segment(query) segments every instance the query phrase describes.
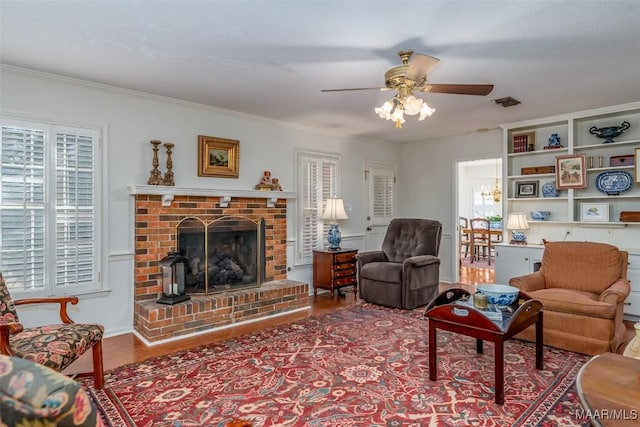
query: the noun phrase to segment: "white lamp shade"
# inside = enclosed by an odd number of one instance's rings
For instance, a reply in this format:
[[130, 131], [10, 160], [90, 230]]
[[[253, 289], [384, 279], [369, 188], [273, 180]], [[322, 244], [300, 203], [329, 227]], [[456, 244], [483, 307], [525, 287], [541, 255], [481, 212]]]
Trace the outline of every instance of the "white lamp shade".
[[529, 229], [527, 218], [525, 213], [509, 213], [507, 221], [507, 229], [512, 230], [525, 230]]
[[345, 211], [344, 206], [343, 199], [328, 199], [323, 213], [321, 217], [322, 220], [329, 220], [330, 222], [334, 222], [337, 220], [344, 220], [349, 219]]

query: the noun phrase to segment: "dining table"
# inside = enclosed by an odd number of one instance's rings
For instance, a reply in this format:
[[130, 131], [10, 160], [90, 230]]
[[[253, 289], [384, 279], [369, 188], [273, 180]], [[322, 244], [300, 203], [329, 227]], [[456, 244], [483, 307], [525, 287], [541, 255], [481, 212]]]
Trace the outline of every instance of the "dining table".
[[470, 237], [474, 234], [484, 236], [489, 235], [493, 238], [491, 242], [498, 243], [502, 242], [503, 229], [478, 229], [464, 228], [462, 231], [463, 234], [468, 234]]

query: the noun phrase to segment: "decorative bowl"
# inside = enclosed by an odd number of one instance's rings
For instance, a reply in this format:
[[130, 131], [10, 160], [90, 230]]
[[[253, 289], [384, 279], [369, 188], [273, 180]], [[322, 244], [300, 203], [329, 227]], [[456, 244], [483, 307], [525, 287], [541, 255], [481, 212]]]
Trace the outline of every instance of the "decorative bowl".
[[545, 221], [546, 221], [550, 218], [551, 212], [549, 211], [531, 211], [530, 214], [532, 220]]
[[488, 301], [490, 304], [501, 305], [511, 305], [517, 300], [519, 293], [519, 289], [510, 285], [492, 284], [483, 284], [481, 285], [477, 285], [477, 291], [487, 295]]
[[612, 143], [614, 142], [613, 138], [620, 136], [626, 130], [630, 128], [630, 123], [624, 120], [620, 126], [613, 126], [598, 128], [596, 126], [592, 126], [589, 130], [590, 133], [600, 138], [604, 138], [606, 140], [602, 143]]

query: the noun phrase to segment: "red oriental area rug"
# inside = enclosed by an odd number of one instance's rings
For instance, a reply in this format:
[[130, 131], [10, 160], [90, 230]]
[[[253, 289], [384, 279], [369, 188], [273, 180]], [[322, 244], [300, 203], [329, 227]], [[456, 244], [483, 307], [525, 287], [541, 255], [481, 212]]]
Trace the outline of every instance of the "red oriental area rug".
[[589, 357], [547, 347], [544, 353], [544, 371], [535, 370], [534, 344], [513, 340], [505, 344], [505, 404], [501, 407], [494, 402], [494, 370], [493, 345], [486, 343], [484, 355], [476, 355], [474, 339], [443, 331], [438, 333], [438, 381], [429, 381], [427, 343], [428, 325], [421, 312], [386, 309], [365, 304], [340, 310], [280, 327], [127, 366], [108, 373], [104, 390], [93, 390], [90, 378], [84, 383], [111, 426], [222, 426], [233, 418], [241, 418], [252, 422], [254, 426], [488, 426], [589, 425], [588, 420], [575, 418], [580, 408], [574, 386], [576, 374]]

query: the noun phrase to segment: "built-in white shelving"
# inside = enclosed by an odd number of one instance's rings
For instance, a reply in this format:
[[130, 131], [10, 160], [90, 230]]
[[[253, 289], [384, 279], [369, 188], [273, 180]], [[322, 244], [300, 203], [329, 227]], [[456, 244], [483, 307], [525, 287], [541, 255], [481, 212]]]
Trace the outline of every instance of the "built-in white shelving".
[[[536, 210], [546, 210], [551, 211], [550, 221], [537, 221], [531, 223], [542, 226], [549, 224], [585, 224], [589, 226], [640, 226], [639, 222], [619, 222], [620, 213], [626, 211], [640, 211], [640, 180], [635, 165], [611, 165], [611, 157], [633, 156], [640, 145], [640, 102], [617, 106], [568, 114], [537, 120], [508, 124], [503, 126], [504, 132], [503, 192], [505, 196], [503, 212], [528, 212]], [[542, 185], [556, 181], [556, 172], [550, 173], [531, 174], [523, 173], [523, 168], [538, 168], [542, 170], [550, 166], [556, 167], [556, 156], [584, 155], [586, 188], [560, 189], [558, 197], [542, 197]], [[597, 189], [596, 180], [599, 174], [613, 171], [626, 171], [634, 177], [633, 185], [629, 190], [619, 195], [609, 195]], [[581, 203], [599, 203], [609, 209], [609, 220], [595, 223], [581, 219]], [[619, 126], [625, 121], [632, 124], [624, 133], [608, 143], [590, 132], [592, 128]], [[514, 152], [514, 136], [523, 134], [536, 141], [532, 151]], [[520, 197], [515, 191], [524, 183], [535, 183], [538, 197]], [[545, 149], [552, 133], [558, 134], [562, 148]]]

